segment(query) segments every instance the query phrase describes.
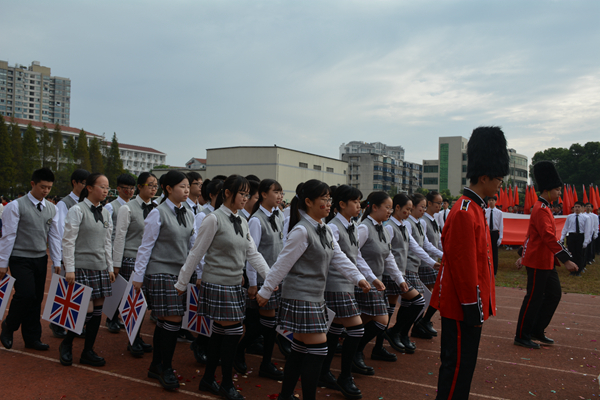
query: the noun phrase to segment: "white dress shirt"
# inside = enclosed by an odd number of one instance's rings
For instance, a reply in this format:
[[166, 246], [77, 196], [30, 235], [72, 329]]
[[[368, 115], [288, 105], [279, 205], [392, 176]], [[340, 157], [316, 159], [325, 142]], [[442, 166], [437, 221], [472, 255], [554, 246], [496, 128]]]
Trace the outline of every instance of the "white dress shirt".
[[[426, 232], [427, 232], [427, 225], [425, 221], [421, 219], [418, 220], [411, 215], [409, 215], [413, 222], [420, 224], [422, 228], [424, 239], [423, 249], [430, 255], [441, 259], [443, 257], [443, 253], [428, 240]], [[412, 232], [412, 228], [410, 231]]]
[[394, 217], [391, 217], [389, 221], [383, 226], [388, 232], [390, 236], [391, 241], [395, 236], [393, 227], [391, 225], [392, 222], [398, 226], [404, 226], [406, 231], [407, 237], [409, 240], [409, 251], [414, 253], [424, 262], [429, 266], [433, 267], [435, 265], [436, 261], [431, 258], [418, 244], [412, 235], [412, 226], [409, 224], [405, 224]]
[[[499, 231], [499, 238], [497, 242], [497, 246], [500, 246], [503, 236], [503, 212], [499, 210], [495, 207], [490, 209], [489, 207], [485, 209], [485, 217], [487, 222], [490, 227], [490, 232], [495, 230]], [[490, 225], [490, 213], [493, 213], [492, 221], [493, 225]]]
[[[178, 281], [175, 286], [179, 291], [185, 291], [188, 283], [196, 267], [207, 252], [218, 229], [217, 217], [211, 213], [204, 220], [197, 235], [194, 245], [190, 251], [185, 263], [180, 272]], [[254, 241], [250, 237], [246, 250], [246, 260], [265, 278], [269, 271], [269, 267], [262, 256], [257, 250]], [[232, 214], [232, 210], [223, 205], [219, 208], [228, 216]]]
[[[133, 282], [143, 282], [148, 262], [149, 262], [152, 250], [160, 232], [161, 222], [159, 209], [154, 208], [148, 215], [145, 220], [144, 234], [142, 239], [142, 243], [137, 253], [134, 271], [131, 278]], [[167, 198], [165, 201], [169, 207], [174, 213], [175, 204]], [[193, 235], [190, 238], [189, 246], [191, 246]]]
[[[251, 217], [248, 223], [249, 227], [249, 232], [253, 239], [256, 246], [258, 247], [262, 238], [262, 226], [259, 218], [255, 217]], [[246, 272], [248, 279], [249, 286], [257, 286], [257, 273], [250, 263], [246, 262]], [[267, 217], [271, 217], [272, 212], [275, 208], [270, 211], [266, 210], [262, 205], [258, 208], [263, 211]], [[244, 211], [243, 209], [239, 211]]]
[[0, 220], [2, 219], [3, 209], [4, 211], [4, 206], [0, 201]]
[[434, 216], [438, 225], [440, 228], [440, 232], [441, 232], [445, 224], [445, 220], [446, 220], [450, 211], [450, 208], [446, 209], [441, 209], [440, 212], [435, 214]]
[[[288, 236], [288, 238], [277, 260], [271, 269], [263, 285], [258, 294], [265, 299], [269, 299], [273, 291], [283, 280], [298, 260], [304, 253], [308, 247], [308, 233], [303, 225], [296, 224]], [[359, 282], [365, 278], [356, 267], [341, 250], [334, 239], [333, 244], [334, 253], [329, 265], [341, 273], [344, 277], [357, 286]], [[331, 232], [330, 226], [315, 220], [307, 214], [301, 218], [306, 218], [315, 228], [319, 225], [323, 225]]]
[[599, 230], [599, 216], [593, 213], [587, 213], [586, 211], [585, 215], [590, 219], [592, 227], [592, 233], [593, 239], [597, 239], [598, 238]]
[[573, 213], [568, 215], [564, 226], [561, 235], [561, 243], [568, 234], [577, 232], [575, 221], [576, 223], [576, 217], [579, 216], [579, 229], [580, 233], [584, 234], [584, 239], [583, 246], [585, 249], [591, 241], [593, 234], [593, 230], [591, 221], [589, 217], [584, 213], [577, 214]]
[[[131, 211], [128, 205], [126, 204], [120, 207], [117, 217], [115, 239], [113, 245], [113, 262], [114, 268], [121, 268], [125, 244], [127, 232], [131, 221]], [[140, 205], [144, 204], [151, 204], [151, 200], [147, 203], [142, 200], [140, 196], [136, 196], [132, 201], [137, 201]]]
[[196, 203], [193, 201], [188, 197], [186, 200], [186, 202], [190, 207], [191, 210], [194, 211], [193, 207], [196, 207], [196, 210], [194, 215], [196, 215], [202, 211], [203, 207], [198, 203]]
[[[109, 213], [112, 219], [113, 210], [114, 212], [113, 207], [111, 203], [107, 203], [104, 207]], [[121, 206], [123, 206], [128, 203], [118, 195], [117, 200]]]
[[[427, 218], [431, 221], [434, 221], [438, 226], [439, 238], [438, 243], [432, 243], [433, 245], [441, 251], [443, 252], [442, 244], [441, 239], [441, 228], [437, 222], [436, 218], [434, 217], [438, 214], [434, 214], [434, 216], [429, 215], [428, 213], [425, 213], [423, 218]], [[426, 222], [424, 220], [426, 228], [428, 226]]]
[[[63, 259], [66, 272], [75, 272], [75, 245], [79, 232], [80, 225], [82, 220], [83, 213], [79, 205], [74, 205], [69, 211], [65, 220], [65, 225], [64, 234], [62, 239]], [[113, 272], [112, 253], [112, 220], [110, 217], [107, 222], [109, 224], [106, 235], [104, 244], [105, 256], [109, 272]], [[93, 205], [89, 199], [85, 198], [83, 202], [85, 205], [89, 207]]]
[[[0, 268], [7, 268], [9, 259], [13, 249], [20, 219], [19, 206], [17, 201], [12, 201], [5, 206], [2, 221], [2, 236], [0, 239]], [[58, 211], [52, 220], [49, 230], [47, 240], [49, 245], [50, 257], [54, 266], [60, 266], [61, 254], [60, 243], [60, 239], [58, 231]], [[27, 195], [28, 199], [37, 207], [39, 201], [29, 192]], [[43, 199], [41, 202], [43, 209], [48, 205], [47, 200]]]
[[[390, 249], [385, 261], [383, 274], [390, 276], [399, 285], [404, 282], [404, 279], [400, 270], [399, 270], [394, 257]], [[372, 282], [377, 279], [359, 251], [357, 258], [357, 265], [361, 272], [369, 270], [367, 278]], [[358, 233], [358, 238], [359, 250], [363, 247], [369, 237], [369, 230], [367, 226], [360, 224], [357, 229]], [[374, 225], [382, 225], [376, 221], [369, 215], [367, 218], [371, 219]]]
[[[66, 216], [68, 212], [67, 205], [61, 201], [56, 204], [58, 220], [58, 236], [59, 234], [58, 246], [60, 249], [60, 258], [62, 261], [62, 240], [64, 233], [64, 229]], [[72, 192], [68, 196], [74, 200], [76, 204], [79, 203], [79, 197]], [[57, 265], [55, 266], [60, 266], [60, 263]]]

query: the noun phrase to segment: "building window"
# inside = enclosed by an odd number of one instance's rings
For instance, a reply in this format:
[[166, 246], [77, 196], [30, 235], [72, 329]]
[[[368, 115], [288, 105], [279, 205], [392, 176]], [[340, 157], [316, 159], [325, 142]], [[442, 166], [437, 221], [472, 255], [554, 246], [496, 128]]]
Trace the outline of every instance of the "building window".
[[329, 167], [328, 168], [327, 166], [326, 171], [332, 173], [334, 172], [334, 169]]
[[300, 162], [299, 165], [300, 168], [308, 168], [308, 164], [306, 163]]
[[319, 165], [313, 165], [313, 169], [315, 170], [319, 170], [319, 171], [321, 170], [321, 166]]
[[437, 185], [438, 183], [438, 179], [437, 177], [435, 178], [423, 178], [423, 184], [426, 185]]
[[467, 172], [467, 165], [463, 164], [462, 167], [462, 172], [465, 173]]
[[433, 165], [431, 166], [424, 166], [424, 173], [437, 173], [438, 171], [438, 167], [437, 165]]
[[462, 178], [462, 185], [466, 185], [466, 178]]
[[463, 161], [467, 161], [467, 153], [463, 153], [462, 155], [462, 159]]

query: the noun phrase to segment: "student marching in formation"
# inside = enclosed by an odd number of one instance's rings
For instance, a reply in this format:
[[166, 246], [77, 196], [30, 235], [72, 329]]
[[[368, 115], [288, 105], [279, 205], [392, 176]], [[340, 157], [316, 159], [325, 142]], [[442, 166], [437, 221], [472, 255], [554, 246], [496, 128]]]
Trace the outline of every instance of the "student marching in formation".
[[[245, 363], [244, 354], [246, 347], [254, 342], [259, 335], [263, 335], [263, 356], [259, 371], [259, 376], [277, 380], [283, 379], [283, 373], [271, 361], [276, 336], [275, 315], [279, 305], [280, 291], [276, 291], [271, 297], [267, 305], [263, 307], [259, 307], [256, 301], [256, 294], [263, 284], [264, 279], [257, 276], [256, 270], [250, 264], [246, 264], [246, 271], [249, 285], [248, 289], [247, 320], [251, 311], [258, 310], [258, 324], [249, 323], [245, 320], [246, 332], [238, 347], [235, 364], [236, 370], [241, 373], [246, 373], [247, 367]], [[277, 207], [283, 199], [283, 193], [281, 185], [276, 181], [271, 179], [267, 179], [262, 181], [257, 189], [258, 198], [255, 204], [249, 223], [249, 231], [259, 252], [270, 267], [274, 264], [283, 247], [283, 219]], [[249, 181], [251, 187], [253, 181]]]
[[412, 209], [412, 202], [406, 194], [399, 194], [393, 197], [393, 213], [385, 227], [390, 237], [392, 253], [401, 272], [410, 288], [408, 292], [402, 292], [393, 280], [387, 275], [383, 275], [383, 281], [386, 286], [386, 291], [390, 305], [389, 315], [390, 319], [399, 296], [402, 297], [400, 307], [396, 316], [396, 321], [392, 328], [388, 329], [385, 333], [385, 337], [393, 348], [397, 351], [411, 354], [415, 352], [416, 347], [415, 343], [411, 342], [408, 335], [410, 329], [423, 309], [426, 302], [422, 296], [423, 286], [416, 273], [407, 274], [406, 270], [409, 253], [416, 255], [423, 262], [433, 267], [440, 267], [418, 244], [412, 235], [411, 225], [405, 223]]
[[[138, 249], [141, 245], [144, 231], [144, 221], [154, 207], [152, 200], [156, 193], [158, 188], [157, 180], [155, 176], [148, 172], [142, 172], [138, 178], [138, 193], [135, 198], [120, 208], [116, 223], [116, 232], [113, 247], [113, 265], [115, 276], [120, 275], [128, 282], [134, 270]], [[133, 345], [127, 343], [127, 350], [136, 358], [142, 357], [144, 353], [152, 351], [152, 346], [144, 342], [140, 336], [141, 324]]]
[[[114, 245], [118, 213], [121, 207], [129, 202], [133, 196], [136, 182], [132, 175], [125, 173], [117, 177], [117, 187], [118, 197], [104, 207], [109, 213], [111, 217], [113, 226], [112, 240]], [[121, 328], [125, 328], [120, 320], [118, 308], [112, 318], [106, 318], [106, 325], [110, 333], [119, 333]]]
[[[198, 314], [209, 318], [214, 322], [207, 352], [207, 363], [204, 374], [199, 385], [200, 390], [222, 395], [228, 399], [245, 399], [234, 387], [232, 374], [233, 362], [239, 340], [243, 333], [243, 322], [246, 300], [242, 287], [244, 262], [247, 260], [264, 278], [270, 269], [258, 251], [248, 231], [248, 223], [238, 215], [238, 210], [243, 208], [248, 198], [248, 182], [243, 176], [233, 175], [225, 180], [215, 205], [217, 209], [206, 217], [201, 225], [194, 244], [179, 274], [179, 278], [175, 286], [180, 295], [186, 292], [189, 279], [202, 258], [205, 257], [199, 296]], [[219, 386], [214, 377], [220, 357], [221, 363], [222, 378]]]
[[259, 194], [258, 190], [259, 190], [260, 181], [253, 180], [246, 177], [249, 183], [249, 196], [250, 196], [243, 209], [240, 210], [240, 216], [244, 218], [249, 221], [253, 212], [255, 205], [259, 199]]
[[286, 361], [282, 389], [278, 399], [285, 400], [292, 400], [297, 381], [301, 377], [303, 400], [314, 400], [323, 361], [327, 353], [327, 318], [324, 297], [326, 277], [331, 266], [343, 274], [349, 281], [365, 290], [369, 290], [370, 286], [356, 267], [340, 249], [333, 238], [331, 230], [322, 220], [329, 215], [331, 200], [329, 187], [323, 182], [316, 180], [309, 180], [298, 188], [296, 197], [292, 200], [289, 225], [290, 230], [282, 252], [273, 266], [257, 296], [259, 306], [265, 307], [273, 293], [285, 277], [278, 314], [278, 324], [284, 329], [293, 332], [292, 350]]
[[200, 199], [202, 199], [202, 189], [203, 183], [202, 176], [196, 172], [192, 171], [186, 174], [186, 175], [190, 184], [190, 190], [189, 195], [185, 203], [193, 213], [194, 216], [198, 214], [203, 208], [202, 204], [200, 204]]
[[590, 243], [586, 249], [586, 254], [585, 261], [587, 264], [591, 264], [595, 262], [596, 247], [596, 243], [598, 238], [599, 232], [599, 220], [598, 215], [593, 213], [593, 205], [590, 203], [585, 203], [585, 215], [589, 218], [591, 222], [592, 232], [592, 237]]
[[[91, 287], [92, 291], [86, 319], [86, 334], [84, 347], [79, 363], [95, 366], [105, 366], [105, 360], [94, 352], [93, 348], [100, 325], [104, 298], [112, 295], [111, 283], [115, 280], [113, 269], [112, 256], [112, 222], [108, 211], [99, 204], [105, 199], [110, 189], [107, 177], [99, 173], [91, 173], [86, 180], [86, 185], [80, 195], [80, 202], [69, 209], [65, 221], [64, 233], [62, 241], [63, 257], [67, 282], [72, 285], [76, 282]], [[73, 340], [77, 334], [69, 330], [59, 348], [61, 365], [70, 366], [73, 361], [72, 350]]]
[[591, 241], [593, 234], [593, 229], [590, 219], [585, 215], [583, 202], [577, 201], [574, 206], [574, 214], [569, 214], [562, 230], [560, 239], [563, 243], [566, 236], [567, 240], [567, 247], [579, 269], [577, 272], [571, 272], [571, 275], [580, 276], [585, 270], [586, 263], [585, 258], [585, 250]]
[[21, 333], [25, 343], [25, 347], [37, 350], [47, 350], [49, 345], [41, 342], [42, 327], [40, 322], [41, 304], [43, 299], [47, 270], [48, 258], [46, 251], [48, 242], [50, 254], [56, 273], [60, 271], [60, 252], [57, 213], [54, 204], [44, 199], [53, 187], [54, 175], [47, 167], [33, 171], [31, 178], [31, 189], [28, 194], [6, 205], [2, 215], [3, 225], [3, 234], [0, 238], [0, 280], [2, 280], [10, 268], [10, 275], [15, 279], [14, 288], [15, 292], [7, 316], [2, 322], [1, 341], [5, 348], [10, 349], [13, 344], [13, 332], [21, 327]]
[[162, 190], [165, 195], [160, 205], [151, 211], [146, 218], [142, 241], [136, 256], [134, 271], [131, 279], [136, 290], [143, 287], [148, 306], [157, 320], [153, 338], [153, 357], [148, 372], [148, 377], [157, 379], [165, 389], [171, 390], [179, 387], [179, 382], [173, 371], [172, 362], [183, 315], [186, 309], [186, 297], [179, 294], [174, 287], [180, 270], [186, 259], [193, 235], [193, 216], [184, 204], [189, 192], [189, 181], [183, 173], [176, 171], [170, 171], [161, 177]]
[[[64, 234], [64, 228], [66, 216], [70, 208], [79, 202], [79, 197], [82, 191], [85, 187], [86, 180], [90, 173], [83, 169], [77, 169], [71, 174], [70, 181], [73, 188], [69, 195], [61, 199], [56, 206], [58, 221], [58, 232], [59, 232], [57, 245], [60, 250], [60, 257], [62, 263], [62, 238]], [[55, 338], [64, 338], [67, 332], [63, 327], [50, 323], [50, 327], [52, 334]], [[85, 336], [85, 326], [84, 329], [81, 336]], [[56, 272], [60, 274], [60, 270]]]
[[[363, 214], [361, 223], [358, 227], [358, 243], [360, 252], [358, 258], [358, 264], [369, 282], [373, 282], [374, 288], [365, 294], [355, 287], [355, 297], [361, 312], [361, 318], [364, 324], [364, 334], [357, 349], [353, 362], [353, 371], [365, 375], [374, 375], [374, 369], [364, 363], [364, 349], [371, 340], [384, 332], [389, 322], [388, 302], [384, 290], [386, 286], [382, 283], [383, 275], [388, 275], [395, 284], [399, 287], [401, 292], [408, 292], [408, 286], [397, 266], [391, 250], [390, 238], [382, 223], [388, 220], [393, 210], [393, 201], [387, 193], [382, 191], [377, 191], [370, 194], [366, 200], [367, 206]], [[394, 362], [398, 357], [383, 347], [383, 343], [381, 340], [372, 350], [371, 359]]]
[[496, 208], [497, 196], [495, 195], [488, 198], [488, 206], [485, 210], [486, 219], [489, 227], [491, 239], [491, 244], [493, 257], [494, 275], [497, 275], [498, 265], [498, 249], [502, 241], [503, 235], [503, 212]]

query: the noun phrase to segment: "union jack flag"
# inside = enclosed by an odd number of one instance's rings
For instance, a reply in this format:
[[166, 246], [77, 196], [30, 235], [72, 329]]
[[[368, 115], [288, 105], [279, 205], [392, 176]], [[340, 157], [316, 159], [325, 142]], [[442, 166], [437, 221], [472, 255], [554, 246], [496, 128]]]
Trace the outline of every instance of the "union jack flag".
[[136, 323], [141, 314], [143, 319], [142, 309], [144, 308], [145, 302], [143, 295], [141, 290], [136, 293], [135, 288], [131, 285], [130, 289], [128, 293], [121, 312], [125, 327], [129, 336], [136, 333], [134, 332]]
[[198, 315], [198, 307], [199, 301], [198, 297], [199, 293], [199, 289], [194, 285], [188, 285], [188, 306], [186, 312], [187, 319], [186, 328], [188, 330], [193, 331], [205, 336], [211, 336], [212, 330], [212, 320], [208, 317]]
[[11, 275], [6, 274], [0, 282], [0, 320], [2, 320], [4, 315], [5, 310], [7, 306], [15, 279], [10, 276]]
[[277, 333], [278, 333], [285, 338], [291, 342], [293, 341], [293, 332], [290, 331], [282, 328], [282, 327], [278, 325], [276, 328]]
[[71, 330], [74, 330], [79, 316], [83, 310], [84, 314], [87, 310], [87, 303], [82, 311], [82, 303], [86, 286], [76, 283], [69, 285], [63, 277], [58, 282], [52, 304], [49, 319], [52, 322]]

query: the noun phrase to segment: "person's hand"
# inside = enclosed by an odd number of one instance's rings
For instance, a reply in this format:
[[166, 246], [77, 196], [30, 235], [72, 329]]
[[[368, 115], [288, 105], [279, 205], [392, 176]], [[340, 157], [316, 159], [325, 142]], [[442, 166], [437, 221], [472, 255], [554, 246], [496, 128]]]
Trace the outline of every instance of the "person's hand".
[[257, 302], [260, 307], [263, 307], [267, 305], [269, 299], [266, 299], [262, 297], [258, 294], [256, 294], [256, 298]]
[[403, 293], [404, 293], [408, 292], [409, 288], [407, 283], [406, 282], [402, 282], [399, 286], [402, 292]]
[[201, 279], [197, 279], [195, 284], [197, 288], [200, 288], [201, 286], [202, 279], [201, 281]]
[[500, 239], [498, 239], [497, 243], [497, 247], [500, 247], [502, 240]]
[[359, 281], [358, 285], [361, 289], [362, 288], [363, 293], [368, 293], [371, 289], [371, 285], [364, 279], [363, 279]]
[[436, 271], [439, 270], [440, 266], [441, 268], [441, 263], [437, 262], [436, 262], [433, 267]]
[[111, 283], [114, 283], [116, 278], [115, 273], [113, 272], [109, 272], [109, 278]]
[[176, 289], [178, 294], [178, 296], [180, 296], [184, 294], [185, 292], [186, 294], [186, 291], [182, 291], [178, 289]]
[[565, 263], [565, 267], [566, 267], [568, 271], [573, 272], [577, 272], [579, 269], [577, 265], [572, 261], [568, 261]]
[[373, 285], [378, 291], [382, 291], [386, 289], [385, 284], [384, 286], [383, 282], [378, 279], [377, 278], [374, 282], [373, 280]]
[[67, 272], [65, 278], [68, 284], [69, 285], [73, 285], [75, 282], [75, 273], [73, 272]]
[[120, 270], [120, 267], [115, 267], [114, 270], [115, 279], [119, 274]]
[[[56, 274], [60, 274], [61, 268], [60, 266], [54, 266], [54, 273]], [[2, 279], [1, 276], [0, 279]]]
[[242, 277], [241, 286], [244, 286], [245, 280], [243, 274]]
[[517, 259], [515, 263], [516, 267], [519, 269], [521, 269], [523, 267], [522, 262], [522, 257], [518, 259]]
[[4, 278], [8, 271], [8, 268], [0, 268], [0, 280], [4, 279]]
[[137, 294], [141, 288], [143, 283], [144, 282], [139, 282], [133, 281], [132, 284]]
[[248, 297], [253, 300], [254, 299], [256, 298], [256, 295], [258, 291], [257, 286], [250, 286], [248, 289]]

